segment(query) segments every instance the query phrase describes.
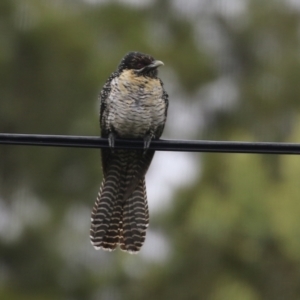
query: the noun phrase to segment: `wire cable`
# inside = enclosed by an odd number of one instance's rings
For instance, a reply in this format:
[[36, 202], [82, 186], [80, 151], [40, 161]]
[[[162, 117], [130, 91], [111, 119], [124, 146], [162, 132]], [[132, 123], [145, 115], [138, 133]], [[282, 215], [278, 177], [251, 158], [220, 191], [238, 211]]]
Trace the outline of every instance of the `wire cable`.
[[[174, 151], [197, 152], [239, 153], [268, 154], [300, 154], [300, 144], [294, 143], [260, 142], [219, 141], [201, 140], [153, 140], [150, 145], [150, 149], [162, 151]], [[57, 135], [25, 134], [20, 134], [0, 133], [0, 144], [13, 145], [47, 146], [58, 147], [98, 148], [105, 148], [109, 147], [107, 139], [94, 136], [79, 136]], [[116, 139], [115, 148], [130, 149], [143, 149], [143, 140], [120, 139]]]

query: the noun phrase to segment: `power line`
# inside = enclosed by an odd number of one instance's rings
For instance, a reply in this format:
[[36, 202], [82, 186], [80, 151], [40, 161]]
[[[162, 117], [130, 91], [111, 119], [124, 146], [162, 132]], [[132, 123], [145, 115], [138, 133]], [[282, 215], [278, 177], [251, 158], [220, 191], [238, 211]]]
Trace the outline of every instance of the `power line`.
[[[206, 152], [231, 153], [245, 153], [268, 154], [300, 154], [300, 144], [292, 143], [257, 142], [218, 141], [200, 140], [153, 140], [150, 145], [150, 149], [164, 151]], [[78, 136], [56, 135], [24, 134], [18, 134], [0, 133], [0, 144], [13, 145], [47, 146], [58, 147], [96, 148], [108, 148], [108, 143], [107, 139], [94, 136]], [[117, 139], [115, 144], [115, 148], [132, 149], [143, 149], [143, 140]]]

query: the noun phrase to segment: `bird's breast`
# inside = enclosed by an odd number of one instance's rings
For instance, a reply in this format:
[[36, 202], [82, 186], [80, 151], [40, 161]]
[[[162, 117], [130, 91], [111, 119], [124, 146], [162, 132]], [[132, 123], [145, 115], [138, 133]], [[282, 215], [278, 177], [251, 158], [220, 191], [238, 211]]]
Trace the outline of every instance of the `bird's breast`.
[[165, 120], [165, 103], [162, 97], [163, 95], [163, 89], [158, 78], [150, 78], [135, 75], [133, 70], [124, 70], [120, 76], [112, 81], [111, 92], [108, 100], [108, 108], [109, 110], [108, 121], [120, 137], [142, 137], [152, 128], [154, 129], [163, 124]]

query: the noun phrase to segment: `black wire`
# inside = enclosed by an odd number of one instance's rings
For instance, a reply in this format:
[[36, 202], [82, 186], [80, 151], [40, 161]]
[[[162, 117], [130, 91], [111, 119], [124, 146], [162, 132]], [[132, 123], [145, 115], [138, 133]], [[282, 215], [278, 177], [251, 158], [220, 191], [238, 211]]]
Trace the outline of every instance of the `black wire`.
[[[150, 145], [150, 149], [165, 151], [205, 152], [245, 153], [268, 154], [300, 154], [300, 144], [292, 143], [255, 142], [218, 141], [198, 140], [199, 141], [187, 140], [153, 140]], [[104, 148], [109, 147], [107, 139], [93, 136], [77, 136], [55, 135], [20, 134], [16, 134], [0, 133], [0, 144], [13, 145], [49, 146], [58, 147], [69, 147], [92, 148]], [[117, 139], [115, 144], [115, 148], [132, 149], [143, 149], [143, 140]]]

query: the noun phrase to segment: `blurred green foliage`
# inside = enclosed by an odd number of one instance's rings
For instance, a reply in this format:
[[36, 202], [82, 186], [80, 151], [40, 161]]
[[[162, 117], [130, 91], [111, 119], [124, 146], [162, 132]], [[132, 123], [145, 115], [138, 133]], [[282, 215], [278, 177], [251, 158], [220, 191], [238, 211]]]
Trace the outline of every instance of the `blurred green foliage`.
[[[201, 175], [188, 187], [174, 190], [174, 200], [170, 209], [152, 218], [150, 227], [157, 228], [166, 235], [170, 250], [167, 259], [153, 263], [144, 255], [130, 256], [119, 251], [108, 253], [94, 250], [89, 243], [89, 216], [101, 180], [99, 150], [0, 146], [0, 299], [200, 299], [221, 300], [300, 299], [300, 187], [298, 180], [300, 173], [300, 162], [297, 156], [270, 156], [223, 154], [201, 154]], [[149, 1], [137, 6], [116, 1], [106, 2], [98, 5], [77, 1], [0, 0], [0, 131], [15, 133], [99, 135], [97, 95], [106, 79], [126, 52], [133, 50], [149, 53], [165, 62], [164, 80], [166, 89], [170, 91], [170, 106], [177, 95], [173, 85], [187, 98], [179, 100], [187, 106], [203, 103], [209, 106], [214, 102], [197, 96], [202, 89], [225, 77], [234, 85], [236, 102], [210, 108], [208, 116], [204, 116], [204, 129], [199, 127], [196, 138], [231, 140], [298, 141], [300, 134], [299, 107], [300, 90], [299, 29], [299, 11], [289, 5], [287, 1], [241, 1], [245, 6], [240, 13], [230, 14], [230, 4], [221, 6], [224, 1], [199, 1], [199, 6], [189, 11], [182, 8], [192, 5], [178, 1]], [[177, 120], [170, 117], [166, 134], [173, 135], [172, 126]], [[222, 99], [223, 89], [216, 94]]]

